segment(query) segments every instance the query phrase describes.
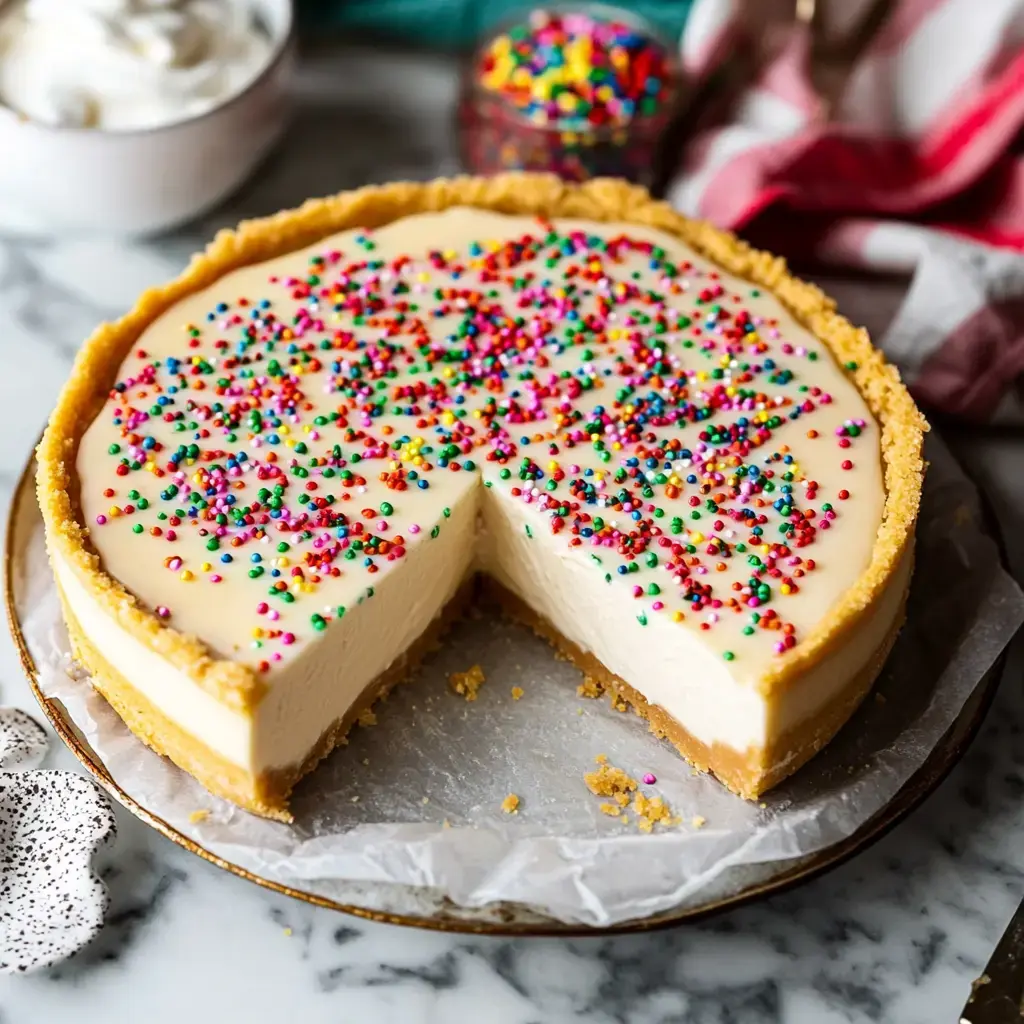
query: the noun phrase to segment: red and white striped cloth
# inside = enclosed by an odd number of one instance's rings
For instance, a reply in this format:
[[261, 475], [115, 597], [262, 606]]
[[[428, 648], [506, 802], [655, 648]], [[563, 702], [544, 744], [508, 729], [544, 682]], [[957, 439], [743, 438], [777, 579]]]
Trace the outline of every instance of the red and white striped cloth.
[[[668, 196], [684, 212], [714, 221], [796, 261], [914, 274], [906, 300], [881, 343], [924, 405], [975, 421], [1024, 421], [1024, 402], [1018, 394], [1024, 369], [1024, 159], [1020, 145], [1024, 123], [1024, 0], [895, 0], [886, 21], [857, 60], [826, 120], [809, 74], [810, 39], [806, 27], [794, 24], [782, 45], [732, 107], [729, 122], [701, 129], [688, 145]], [[697, 0], [681, 44], [685, 67], [695, 76], [710, 74], [730, 53], [741, 24], [737, 0]], [[832, 0], [850, 20], [869, 0]]]

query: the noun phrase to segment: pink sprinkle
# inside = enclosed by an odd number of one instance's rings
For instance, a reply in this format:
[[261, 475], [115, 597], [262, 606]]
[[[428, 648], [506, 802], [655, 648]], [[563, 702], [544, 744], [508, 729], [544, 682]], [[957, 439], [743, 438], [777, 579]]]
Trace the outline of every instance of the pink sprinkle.
[[409, 528], [409, 532], [414, 535], [419, 533], [421, 529], [418, 524], [412, 524]]
[[260, 602], [257, 606], [257, 613], [262, 615], [268, 611], [269, 607], [266, 602]]
[[290, 645], [294, 643], [296, 639], [294, 633], [287, 632], [282, 635], [281, 639], [283, 644]]
[[107, 521], [107, 516], [101, 514], [96, 517], [96, 521], [98, 525], [104, 525]]
[[649, 785], [654, 785], [657, 781], [656, 776], [650, 773], [646, 773], [643, 777], [644, 784]]

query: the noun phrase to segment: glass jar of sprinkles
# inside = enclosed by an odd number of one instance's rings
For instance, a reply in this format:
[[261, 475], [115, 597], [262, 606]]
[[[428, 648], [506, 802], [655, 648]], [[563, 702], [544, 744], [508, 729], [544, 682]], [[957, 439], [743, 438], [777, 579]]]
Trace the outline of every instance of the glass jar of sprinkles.
[[674, 46], [646, 21], [629, 12], [600, 4], [554, 5], [525, 14], [488, 35], [476, 49], [464, 73], [459, 106], [459, 142], [463, 164], [471, 173], [488, 174], [512, 170], [548, 171], [574, 182], [597, 176], [623, 177], [651, 187], [659, 166], [661, 147], [677, 110], [681, 76]]

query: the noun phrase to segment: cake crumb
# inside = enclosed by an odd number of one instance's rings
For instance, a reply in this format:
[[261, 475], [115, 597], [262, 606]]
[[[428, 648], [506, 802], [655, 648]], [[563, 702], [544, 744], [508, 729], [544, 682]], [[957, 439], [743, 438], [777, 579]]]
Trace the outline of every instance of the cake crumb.
[[513, 700], [516, 701], [520, 700], [524, 695], [525, 691], [521, 687], [517, 686], [513, 686], [511, 690], [511, 695]]
[[606, 755], [599, 755], [597, 761], [599, 768], [595, 771], [584, 775], [584, 781], [591, 792], [598, 796], [611, 797], [617, 800], [619, 795], [624, 795], [637, 789], [637, 782], [622, 770], [608, 764]]
[[446, 829], [450, 829], [451, 827], [450, 821], [446, 817], [442, 822], [442, 828]]
[[429, 802], [429, 798], [428, 796], [424, 796], [421, 801], [422, 806], [423, 805], [427, 805]]
[[613, 690], [611, 696], [611, 705], [614, 710], [620, 712], [628, 712], [629, 706], [626, 700], [618, 690]]
[[874, 695], [874, 699], [877, 704], [882, 705], [886, 704], [886, 697], [880, 692], [876, 692]]
[[702, 816], [696, 814], [691, 820], [691, 824], [693, 828], [699, 829], [703, 827], [706, 823], [706, 819]]
[[369, 758], [364, 758], [361, 763], [365, 766], [369, 766], [370, 762]]
[[293, 929], [290, 927], [286, 927], [282, 930], [285, 937], [291, 937], [293, 934]]
[[507, 814], [517, 813], [520, 802], [520, 798], [515, 794], [510, 794], [506, 796], [501, 805], [502, 810]]
[[584, 698], [593, 699], [601, 697], [603, 693], [603, 688], [599, 681], [590, 676], [586, 676], [581, 684], [577, 688], [577, 695]]
[[638, 818], [638, 827], [642, 832], [650, 833], [656, 824], [668, 825], [673, 824], [670, 809], [661, 797], [648, 797], [638, 791], [633, 802], [633, 809]]
[[209, 817], [211, 812], [206, 809], [198, 809], [191, 812], [189, 816], [189, 821], [192, 823], [199, 823], [205, 820]]
[[359, 802], [360, 801], [360, 797], [359, 795], [355, 795], [351, 797], [350, 802], [354, 804]]
[[372, 709], [368, 707], [362, 710], [357, 717], [358, 724], [363, 727], [369, 727], [377, 724], [377, 718]]
[[477, 664], [469, 668], [466, 672], [454, 673], [449, 676], [449, 683], [454, 692], [464, 697], [467, 702], [477, 700], [478, 691], [485, 681], [485, 676], [481, 666]]
[[599, 806], [599, 810], [606, 815], [613, 817], [619, 817], [620, 807], [614, 803], [606, 802], [602, 802]]

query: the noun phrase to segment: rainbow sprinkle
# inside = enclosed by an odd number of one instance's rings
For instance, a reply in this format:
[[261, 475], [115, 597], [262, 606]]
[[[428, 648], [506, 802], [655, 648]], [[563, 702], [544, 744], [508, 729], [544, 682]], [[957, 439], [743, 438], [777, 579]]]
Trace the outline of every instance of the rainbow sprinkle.
[[540, 10], [531, 13], [528, 22], [492, 39], [480, 58], [479, 81], [485, 89], [500, 95], [533, 124], [557, 124], [571, 129], [622, 128], [638, 117], [652, 116], [673, 96], [673, 75], [666, 48], [624, 21], [581, 13], [556, 14]]
[[[744, 658], [744, 637], [767, 635], [777, 655], [792, 649], [799, 639], [785, 602], [811, 584], [817, 567], [813, 553], [820, 534], [839, 526], [848, 488], [829, 493], [803, 470], [787, 439], [803, 437], [833, 456], [845, 484], [853, 486], [851, 450], [874, 430], [863, 418], [816, 430], [809, 424], [835, 401], [815, 380], [820, 349], [787, 341], [778, 322], [756, 311], [757, 289], [728, 285], [715, 270], [671, 255], [649, 239], [537, 224], [509, 239], [480, 239], [464, 247], [380, 257], [372, 231], [350, 236], [351, 252], [327, 248], [290, 276], [271, 276], [258, 294], [222, 296], [199, 322], [183, 325], [174, 355], [152, 356], [142, 346], [128, 357], [106, 404], [105, 486], [94, 517], [99, 548], [107, 530], [125, 530], [150, 546], [187, 604], [190, 587], [241, 586], [251, 609], [253, 663], [260, 672], [346, 614], [347, 606], [330, 601], [332, 580], [359, 583], [354, 605], [373, 598], [378, 574], [439, 534], [452, 512], [446, 506], [428, 520], [411, 496], [430, 491], [446, 475], [481, 473], [528, 514], [527, 539], [544, 530], [594, 563], [595, 587], [618, 579], [631, 590], [641, 626], [658, 618], [708, 632], [733, 623], [717, 650], [725, 662]], [[174, 622], [173, 602], [156, 613]]]

